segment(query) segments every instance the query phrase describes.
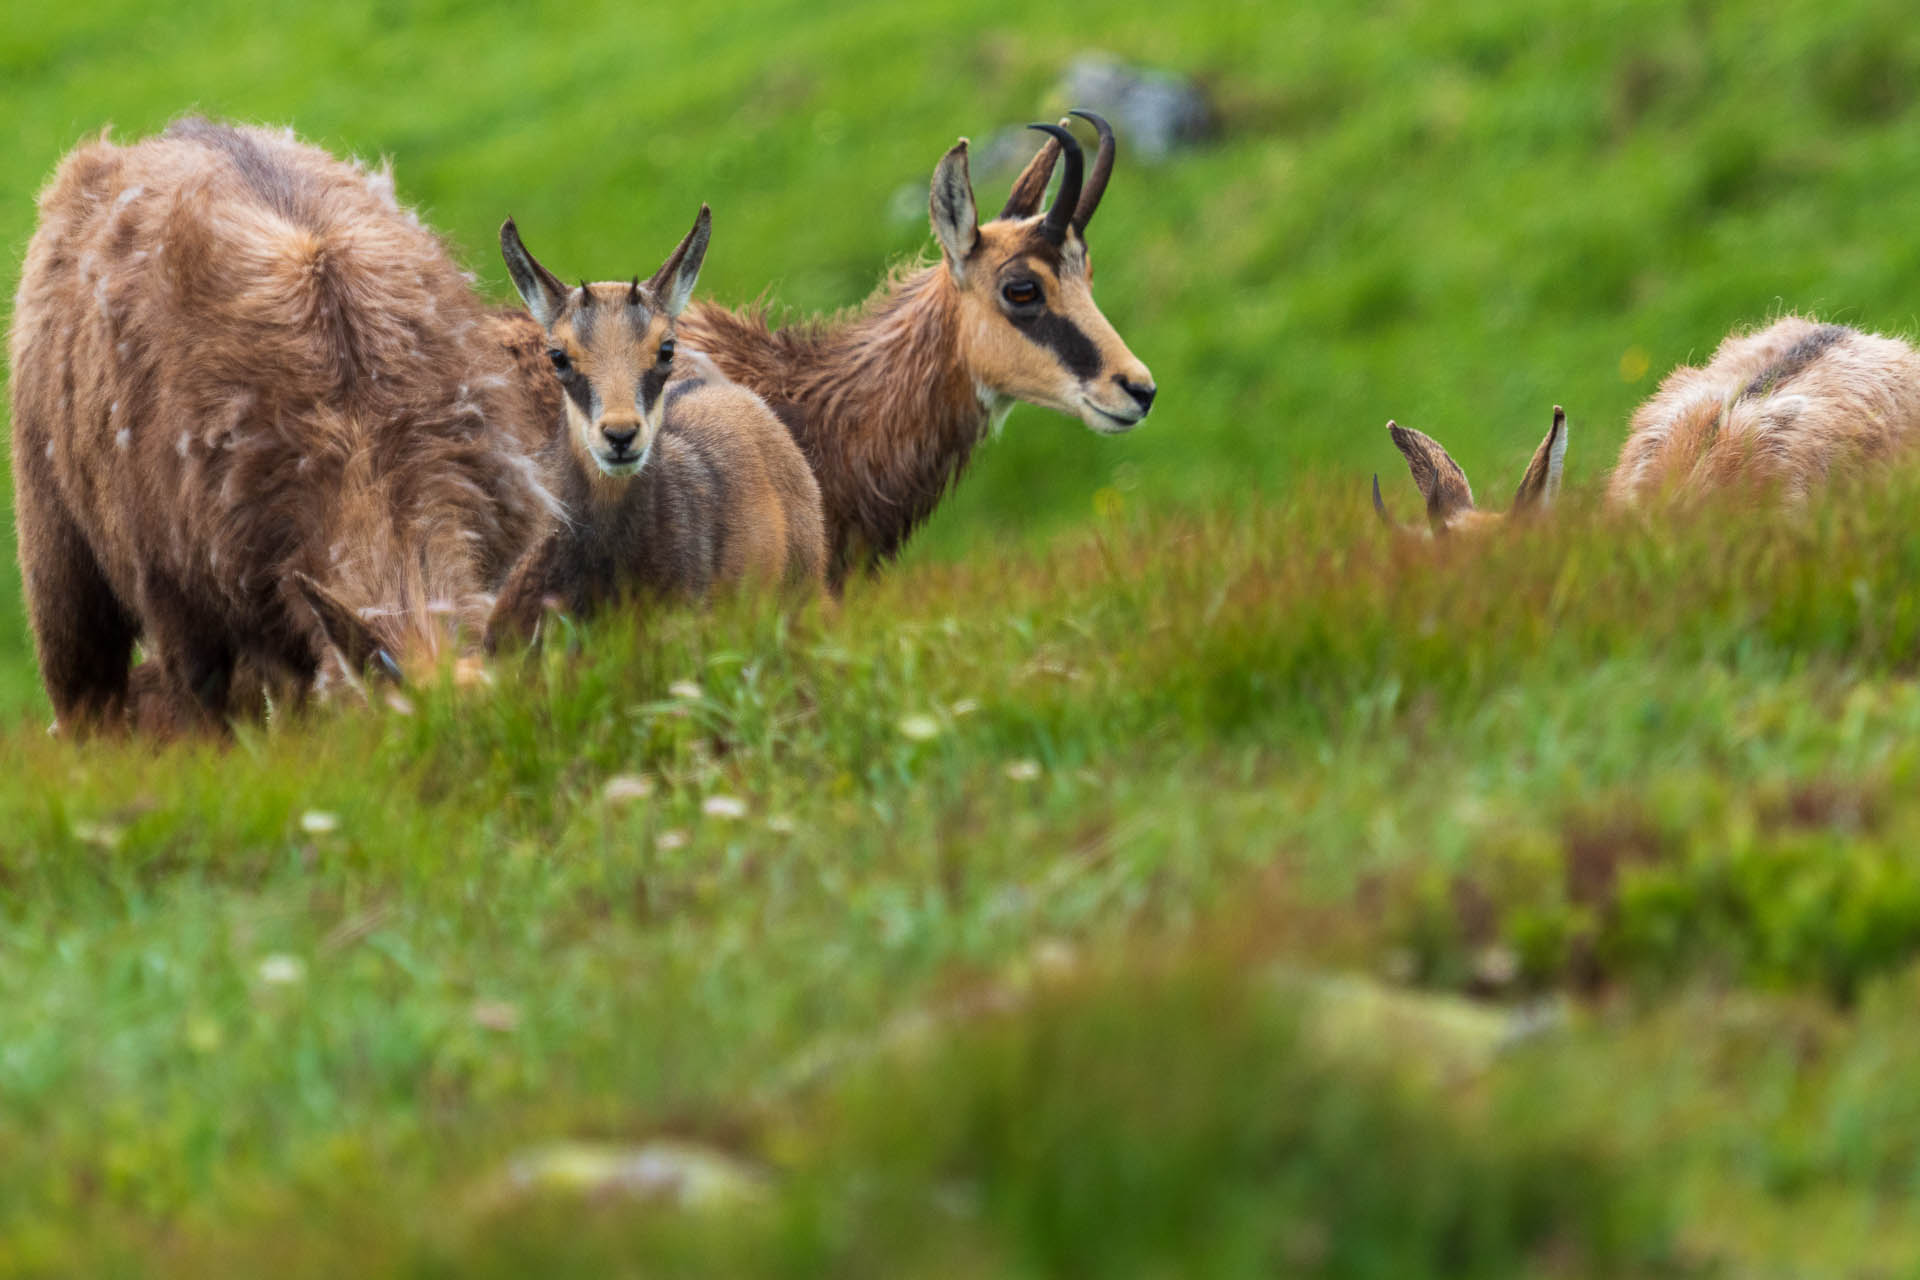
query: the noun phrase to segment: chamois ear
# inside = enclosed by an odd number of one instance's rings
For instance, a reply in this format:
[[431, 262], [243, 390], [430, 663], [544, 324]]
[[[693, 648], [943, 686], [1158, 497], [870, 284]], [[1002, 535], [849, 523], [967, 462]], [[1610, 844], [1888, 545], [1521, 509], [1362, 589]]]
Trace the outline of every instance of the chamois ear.
[[1470, 487], [1463, 471], [1436, 441], [1416, 430], [1401, 427], [1390, 421], [1387, 428], [1394, 443], [1406, 459], [1415, 482], [1426, 501], [1429, 523], [1435, 533], [1442, 532], [1453, 518], [1475, 507]]
[[397, 664], [380, 640], [352, 608], [307, 574], [296, 571], [294, 581], [301, 598], [314, 615], [326, 640], [337, 652], [346, 670], [353, 675], [372, 674], [402, 685], [404, 680]]
[[1058, 161], [1061, 148], [1058, 141], [1049, 137], [1014, 182], [1006, 202], [999, 214], [1000, 218], [1027, 218], [1037, 212]]
[[710, 240], [711, 216], [709, 207], [703, 203], [691, 229], [650, 280], [646, 288], [668, 317], [677, 317], [690, 301]]
[[535, 320], [544, 328], [550, 329], [562, 313], [569, 292], [566, 286], [531, 255], [522, 242], [514, 220], [509, 216], [500, 229], [501, 251], [514, 286]]
[[1561, 406], [1555, 405], [1552, 426], [1534, 454], [1516, 494], [1513, 508], [1515, 512], [1546, 509], [1556, 499], [1561, 486], [1568, 435], [1565, 413]]
[[978, 219], [968, 168], [968, 141], [963, 138], [943, 156], [933, 176], [930, 195], [930, 218], [933, 230], [942, 247], [949, 270], [956, 281], [963, 279], [965, 263], [978, 244]]

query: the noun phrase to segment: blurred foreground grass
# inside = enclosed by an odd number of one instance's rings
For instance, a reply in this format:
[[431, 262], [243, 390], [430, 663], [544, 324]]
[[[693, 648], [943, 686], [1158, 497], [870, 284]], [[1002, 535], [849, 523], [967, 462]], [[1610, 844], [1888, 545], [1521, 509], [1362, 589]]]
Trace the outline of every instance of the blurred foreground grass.
[[[1454, 546], [1389, 539], [1345, 480], [1231, 518], [1118, 511], [1080, 535], [857, 585], [834, 617], [739, 608], [594, 628], [483, 694], [419, 690], [410, 704], [246, 733], [227, 751], [62, 745], [23, 729], [0, 744], [0, 884], [0, 1260], [49, 1270], [376, 1269], [526, 1270], [541, 1256], [586, 1273], [640, 1255], [692, 1272], [1298, 1271], [1377, 1275], [1920, 1264], [1909, 1229], [1920, 1128], [1909, 1085], [1920, 930], [1920, 693], [1914, 476], [1781, 522], [1721, 513], [1670, 528], [1607, 520], [1575, 498], [1557, 520]], [[758, 1194], [704, 1214], [637, 1208], [620, 1194], [495, 1193], [512, 1159], [553, 1141], [671, 1138], [744, 1160]]]

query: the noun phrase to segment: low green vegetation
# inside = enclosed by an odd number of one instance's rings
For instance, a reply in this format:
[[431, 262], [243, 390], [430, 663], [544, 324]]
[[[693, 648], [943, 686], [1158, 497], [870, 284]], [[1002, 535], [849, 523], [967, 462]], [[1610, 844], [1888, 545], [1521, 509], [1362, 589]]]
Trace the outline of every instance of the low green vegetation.
[[[33, 192], [65, 149], [108, 122], [135, 136], [188, 109], [285, 122], [339, 151], [393, 155], [400, 187], [503, 297], [492, 233], [509, 211], [558, 271], [618, 276], [659, 258], [703, 199], [717, 218], [703, 292], [819, 310], [858, 301], [889, 262], [925, 249], [924, 183], [947, 144], [1051, 112], [1060, 67], [1088, 46], [1199, 76], [1220, 108], [1219, 138], [1153, 169], [1126, 154], [1093, 230], [1101, 302], [1164, 388], [1148, 425], [1118, 441], [1021, 409], [901, 565], [829, 606], [612, 617], [499, 667], [491, 689], [437, 688], [174, 748], [50, 740], [13, 574], [0, 591], [0, 1274], [759, 1274], [1884, 1275], [1920, 1269], [1914, 998], [1920, 987], [1920, 544], [1913, 473], [1782, 518], [1725, 510], [1657, 523], [1605, 517], [1593, 498], [1634, 402], [1731, 327], [1795, 309], [1898, 332], [1915, 328], [1920, 252], [1898, 212], [1920, 198], [1920, 37], [1891, 0], [1736, 7], [1563, 3], [1106, 5], [1098, 14], [999, 3], [681, 8], [202, 4], [182, 13], [112, 1], [11, 14], [1, 37], [0, 240], [25, 244]], [[1497, 505], [1560, 402], [1572, 413], [1572, 492], [1556, 518], [1449, 544], [1387, 534], [1368, 508], [1369, 472], [1404, 516], [1415, 496], [1380, 426], [1390, 415], [1440, 437]], [[975, 170], [988, 211], [1012, 172]]]

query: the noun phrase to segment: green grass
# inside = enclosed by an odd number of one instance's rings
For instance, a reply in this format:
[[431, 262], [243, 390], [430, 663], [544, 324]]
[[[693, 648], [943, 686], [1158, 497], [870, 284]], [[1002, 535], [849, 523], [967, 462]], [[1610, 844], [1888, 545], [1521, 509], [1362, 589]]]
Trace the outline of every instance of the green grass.
[[[1795, 309], [1899, 332], [1916, 327], [1920, 256], [1900, 212], [1920, 198], [1920, 37], [1890, 1], [1727, 7], [1575, 3], [1110, 5], [1092, 14], [997, 3], [683, 8], [204, 4], [177, 14], [117, 2], [12, 14], [1, 36], [0, 232], [10, 273], [32, 225], [31, 195], [67, 147], [107, 123], [135, 136], [188, 109], [285, 122], [337, 150], [393, 155], [400, 187], [504, 295], [492, 232], [508, 211], [557, 271], [614, 276], [656, 263], [702, 199], [716, 210], [705, 292], [817, 310], [857, 301], [891, 261], [927, 250], [920, 192], [950, 139], [1048, 115], [1057, 68], [1090, 44], [1202, 76], [1222, 106], [1221, 138], [1156, 170], [1125, 157], [1093, 233], [1101, 303], [1164, 387], [1152, 420], [1122, 441], [1021, 409], [902, 563], [828, 613], [745, 606], [603, 622], [482, 694], [417, 689], [410, 703], [243, 732], [226, 748], [52, 742], [11, 573], [0, 580], [0, 1274], [170, 1274], [1900, 1274], [1920, 1267], [1912, 1002], [1920, 975], [1920, 541], [1915, 474], [1774, 521], [1727, 512], [1669, 527], [1605, 519], [1592, 498], [1634, 402], [1731, 327]], [[1379, 425], [1390, 415], [1442, 438], [1487, 496], [1514, 484], [1556, 401], [1572, 413], [1574, 493], [1557, 519], [1458, 547], [1388, 539], [1366, 508], [1370, 471], [1404, 514], [1414, 495]], [[538, 1165], [550, 1144], [671, 1141], [738, 1162], [723, 1203], [679, 1211], [577, 1186], [585, 1156]], [[609, 800], [608, 780], [638, 774], [650, 795]], [[1011, 174], [975, 173], [989, 210]]]

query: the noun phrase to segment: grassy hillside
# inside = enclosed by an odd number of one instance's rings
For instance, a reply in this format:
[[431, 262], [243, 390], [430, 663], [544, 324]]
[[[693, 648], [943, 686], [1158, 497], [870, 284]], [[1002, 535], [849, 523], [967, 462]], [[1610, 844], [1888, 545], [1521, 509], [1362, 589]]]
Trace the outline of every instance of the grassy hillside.
[[[1606, 521], [1590, 501], [1636, 399], [1733, 325], [1796, 309], [1894, 331], [1920, 329], [1920, 251], [1900, 214], [1920, 197], [1920, 37], [1891, 0], [1757, 5], [1110, 3], [1096, 13], [1003, 4], [486, 7], [203, 3], [178, 12], [108, 1], [12, 14], [1, 33], [0, 236], [14, 271], [38, 186], [67, 147], [107, 123], [136, 136], [187, 110], [286, 122], [337, 150], [392, 155], [401, 188], [504, 295], [492, 234], [508, 211], [557, 271], [614, 276], [656, 263], [702, 199], [717, 215], [703, 291], [818, 310], [858, 301], [890, 262], [925, 250], [924, 183], [950, 140], [1050, 114], [1060, 66], [1089, 46], [1199, 75], [1221, 107], [1220, 138], [1155, 170], [1124, 157], [1093, 233], [1101, 302], [1164, 388], [1148, 425], [1118, 441], [1021, 409], [902, 565], [828, 614], [740, 607], [605, 623], [481, 694], [417, 689], [405, 705], [246, 733], [225, 750], [50, 742], [12, 574], [0, 576], [0, 993], [0, 1274], [743, 1274], [1897, 1274], [1920, 1267], [1911, 1006], [1920, 973], [1920, 620], [1914, 475], [1774, 522], [1723, 513], [1675, 528]], [[1514, 484], [1556, 401], [1572, 413], [1574, 495], [1559, 519], [1470, 547], [1389, 540], [1366, 509], [1370, 471], [1404, 512], [1413, 492], [1380, 426], [1391, 415], [1443, 438], [1486, 495]], [[643, 1144], [702, 1171], [690, 1208], [653, 1204], [607, 1152]], [[1012, 174], [975, 172], [989, 210]]]

